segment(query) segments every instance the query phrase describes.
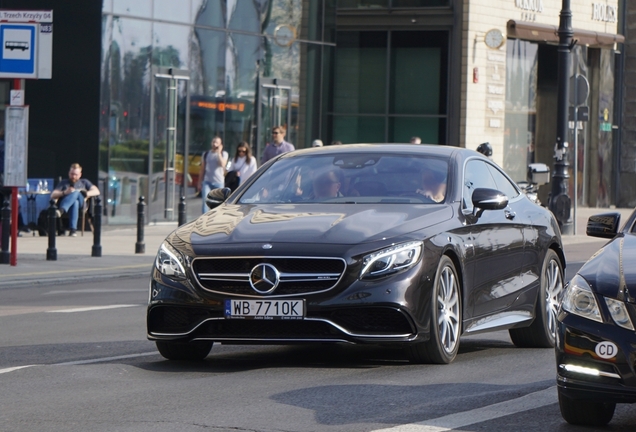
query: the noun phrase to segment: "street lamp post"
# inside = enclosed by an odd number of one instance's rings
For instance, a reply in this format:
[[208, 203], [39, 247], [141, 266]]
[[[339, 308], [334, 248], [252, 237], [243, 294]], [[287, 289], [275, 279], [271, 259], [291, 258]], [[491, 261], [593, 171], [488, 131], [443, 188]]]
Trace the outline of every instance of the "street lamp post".
[[572, 14], [570, 7], [570, 0], [562, 0], [562, 8], [560, 14], [558, 56], [558, 87], [556, 140], [554, 158], [554, 167], [551, 192], [549, 200], [549, 208], [555, 216], [563, 233], [569, 233], [571, 225], [570, 217], [571, 205], [571, 200], [568, 194], [568, 181], [569, 177], [567, 156], [568, 144], [567, 140], [568, 126], [568, 90], [571, 59], [571, 51], [573, 44]]

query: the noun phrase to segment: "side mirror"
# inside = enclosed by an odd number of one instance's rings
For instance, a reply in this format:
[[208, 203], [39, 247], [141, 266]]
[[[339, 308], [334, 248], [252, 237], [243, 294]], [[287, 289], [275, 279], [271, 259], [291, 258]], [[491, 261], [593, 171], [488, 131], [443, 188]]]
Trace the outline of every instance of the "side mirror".
[[528, 181], [533, 184], [540, 185], [546, 184], [550, 182], [550, 168], [546, 164], [540, 163], [533, 163], [528, 165], [528, 169], [527, 176]]
[[219, 188], [211, 190], [208, 194], [206, 198], [206, 205], [211, 209], [215, 208], [225, 202], [232, 192], [230, 188], [223, 187], [225, 188]]
[[507, 196], [500, 191], [494, 189], [482, 188], [478, 188], [473, 191], [472, 197], [472, 201], [474, 208], [473, 214], [478, 217], [480, 217], [484, 210], [500, 210], [506, 208], [509, 201]]
[[603, 238], [613, 238], [617, 234], [620, 221], [620, 213], [606, 213], [591, 216], [588, 220], [586, 232], [588, 236]]

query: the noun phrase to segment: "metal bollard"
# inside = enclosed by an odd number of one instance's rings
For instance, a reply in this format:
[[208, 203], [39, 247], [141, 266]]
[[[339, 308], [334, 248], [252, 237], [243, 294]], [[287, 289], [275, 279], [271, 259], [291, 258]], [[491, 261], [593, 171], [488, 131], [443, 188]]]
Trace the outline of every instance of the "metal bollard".
[[113, 182], [113, 188], [112, 186], [113, 192], [112, 207], [112, 211], [111, 216], [114, 217], [115, 217], [116, 213], [117, 197], [117, 182], [116, 184], [114, 180]]
[[102, 219], [102, 209], [101, 198], [98, 196], [96, 196], [93, 214], [93, 244], [92, 249], [91, 256], [96, 257], [101, 257], [102, 255], [101, 237]]
[[137, 241], [135, 245], [135, 253], [145, 253], [144, 233], [145, 219], [145, 209], [146, 205], [144, 196], [139, 196], [139, 202], [137, 208]]
[[103, 185], [102, 192], [105, 197], [105, 198], [102, 208], [103, 206], [103, 216], [108, 216], [108, 202], [109, 190], [108, 186], [109, 182], [109, 177], [106, 177], [103, 181]]
[[2, 225], [1, 247], [0, 260], [0, 264], [10, 264], [10, 251], [9, 246], [10, 232], [10, 228], [11, 210], [9, 201], [5, 199], [3, 204], [1, 213]]
[[50, 200], [50, 205], [47, 211], [48, 233], [48, 246], [46, 254], [46, 259], [55, 261], [57, 258], [56, 240], [57, 228], [57, 216], [56, 212], [57, 208], [55, 204], [55, 200]]
[[185, 196], [181, 196], [180, 201], [178, 207], [178, 225], [180, 226], [186, 223], [186, 205]]

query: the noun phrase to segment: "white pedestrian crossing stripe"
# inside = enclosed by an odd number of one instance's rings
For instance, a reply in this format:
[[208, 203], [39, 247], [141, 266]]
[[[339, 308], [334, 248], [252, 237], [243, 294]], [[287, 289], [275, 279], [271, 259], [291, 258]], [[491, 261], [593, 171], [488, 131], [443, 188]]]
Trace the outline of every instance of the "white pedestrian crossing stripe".
[[457, 413], [416, 423], [406, 424], [384, 429], [376, 430], [372, 432], [443, 432], [452, 430], [514, 414], [554, 404], [558, 402], [556, 385], [541, 391], [534, 392], [518, 398], [471, 410]]
[[86, 307], [76, 308], [62, 309], [47, 311], [49, 313], [67, 313], [82, 312], [93, 311], [114, 309], [123, 308], [128, 308], [132, 307], [143, 306], [138, 304], [123, 304], [121, 305], [112, 305], [100, 306]]

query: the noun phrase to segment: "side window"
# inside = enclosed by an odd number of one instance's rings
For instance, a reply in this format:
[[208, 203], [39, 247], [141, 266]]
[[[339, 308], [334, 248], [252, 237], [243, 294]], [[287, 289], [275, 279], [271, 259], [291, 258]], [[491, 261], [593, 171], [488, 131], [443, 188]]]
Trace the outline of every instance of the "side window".
[[519, 192], [515, 186], [495, 167], [491, 165], [488, 165], [489, 170], [490, 170], [493, 177], [497, 186], [496, 189], [502, 192], [510, 199], [517, 197], [519, 194]]
[[465, 167], [464, 177], [463, 198], [463, 208], [468, 209], [472, 209], [472, 194], [475, 188], [484, 188], [497, 189], [497, 186], [492, 176], [487, 163], [476, 159], [468, 161]]

